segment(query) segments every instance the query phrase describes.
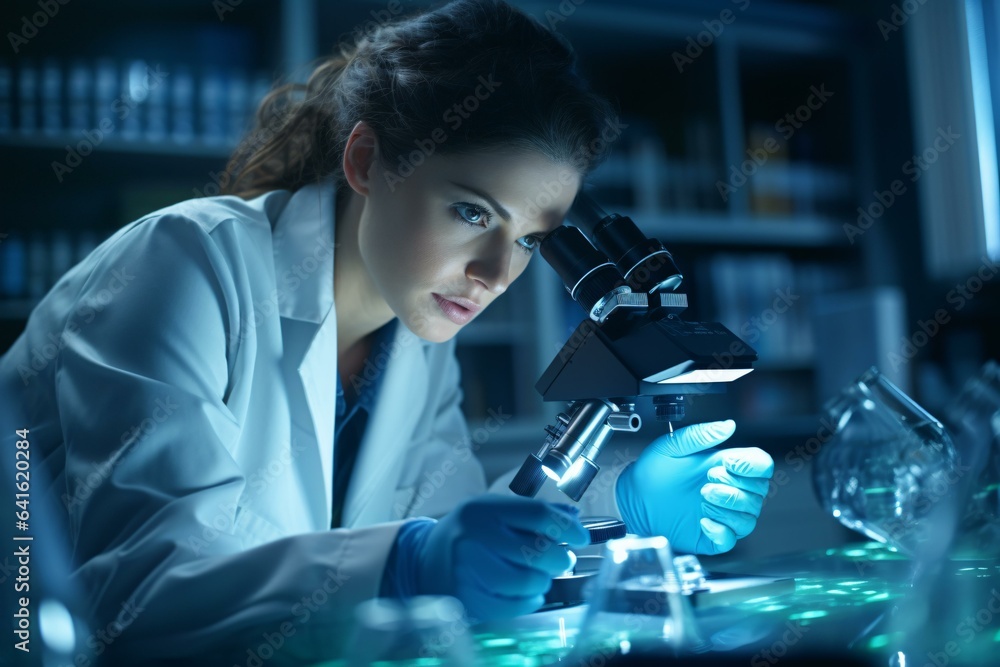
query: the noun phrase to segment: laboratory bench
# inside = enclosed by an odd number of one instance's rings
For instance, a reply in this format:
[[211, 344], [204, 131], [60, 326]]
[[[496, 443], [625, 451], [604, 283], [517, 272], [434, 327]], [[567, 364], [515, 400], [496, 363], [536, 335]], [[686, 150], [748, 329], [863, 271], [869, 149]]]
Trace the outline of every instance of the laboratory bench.
[[[725, 586], [709, 594], [690, 596], [697, 646], [679, 650], [669, 643], [648, 650], [636, 645], [631, 634], [637, 614], [662, 613], [658, 605], [638, 600], [630, 612], [620, 614], [621, 622], [606, 624], [587, 640], [604, 648], [579, 654], [573, 652], [588, 610], [587, 604], [550, 608], [502, 622], [466, 625], [456, 620], [416, 660], [369, 662], [365, 664], [456, 664], [529, 666], [583, 664], [588, 666], [666, 664], [710, 665], [863, 665], [900, 667], [1000, 665], [1000, 559], [958, 555], [938, 567], [916, 568], [913, 562], [879, 542], [867, 542], [829, 549], [794, 553], [725, 564], [726, 573], [756, 576], [758, 585], [739, 592]], [[712, 568], [712, 557], [701, 558], [710, 581], [725, 578]], [[453, 656], [446, 649], [465, 644], [475, 658]], [[339, 667], [355, 664], [346, 658], [312, 667]], [[913, 575], [920, 568], [925, 576]]]

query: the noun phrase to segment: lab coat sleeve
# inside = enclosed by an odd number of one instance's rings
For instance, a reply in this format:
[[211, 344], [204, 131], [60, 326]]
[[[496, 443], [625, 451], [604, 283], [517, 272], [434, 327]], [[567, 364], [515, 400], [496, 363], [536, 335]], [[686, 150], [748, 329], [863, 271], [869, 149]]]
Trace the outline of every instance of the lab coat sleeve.
[[397, 502], [394, 514], [395, 518], [414, 517], [440, 518], [463, 500], [487, 492], [485, 474], [476, 453], [478, 445], [472, 438], [468, 424], [461, 407], [464, 395], [462, 390], [460, 365], [455, 355], [456, 337], [444, 343], [428, 345], [428, 368], [441, 369], [441, 374], [432, 381], [425, 408], [434, 412], [434, 420], [427, 420], [428, 426], [414, 434], [414, 446], [419, 453], [420, 464], [404, 472], [398, 493], [403, 502]]
[[[214, 656], [219, 664], [244, 664], [263, 645], [270, 665], [315, 660], [337, 653], [347, 621], [357, 603], [377, 595], [384, 563], [400, 523], [365, 528], [305, 533], [246, 548], [233, 524], [248, 479], [230, 454], [242, 427], [224, 401], [230, 384], [229, 363], [241, 344], [228, 336], [239, 327], [241, 303], [253, 306], [240, 272], [248, 269], [235, 229], [218, 235], [179, 215], [164, 215], [139, 222], [106, 247], [75, 302], [75, 313], [93, 313], [90, 322], [81, 322], [56, 361], [56, 400], [67, 450], [66, 479], [81, 483], [98, 467], [107, 477], [81, 495], [69, 480], [68, 497], [81, 499], [68, 507], [75, 577], [87, 593], [95, 629], [105, 633], [88, 638], [89, 649], [134, 664], [148, 664], [152, 657]], [[102, 294], [115, 272], [127, 279], [118, 293]], [[110, 635], [107, 628], [120, 628], [120, 634]]]

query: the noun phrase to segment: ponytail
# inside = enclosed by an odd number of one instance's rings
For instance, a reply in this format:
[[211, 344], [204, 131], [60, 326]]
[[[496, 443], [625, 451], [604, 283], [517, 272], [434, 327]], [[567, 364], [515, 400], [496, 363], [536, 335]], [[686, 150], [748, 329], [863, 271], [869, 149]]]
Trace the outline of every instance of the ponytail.
[[295, 190], [322, 177], [337, 165], [325, 164], [323, 157], [335, 153], [336, 119], [324, 102], [338, 78], [351, 61], [352, 53], [342, 53], [321, 62], [313, 71], [306, 83], [286, 83], [272, 90], [262, 100], [257, 110], [253, 130], [242, 139], [227, 163], [226, 172], [229, 178], [222, 189], [223, 194], [235, 194], [246, 199], [277, 189]]

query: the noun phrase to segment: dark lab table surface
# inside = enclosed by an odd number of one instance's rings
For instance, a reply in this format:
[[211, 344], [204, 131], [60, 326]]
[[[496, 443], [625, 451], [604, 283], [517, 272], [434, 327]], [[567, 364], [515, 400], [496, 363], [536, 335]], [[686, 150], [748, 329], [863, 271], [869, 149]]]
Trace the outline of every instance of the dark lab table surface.
[[[914, 579], [914, 563], [880, 544], [871, 542], [843, 547], [726, 564], [724, 572], [790, 579], [781, 585], [761, 588], [762, 595], [731, 596], [720, 603], [700, 602], [692, 608], [703, 644], [700, 655], [677, 656], [666, 648], [646, 659], [628, 645], [628, 624], [609, 629], [600, 652], [592, 652], [584, 665], [666, 664], [767, 666], [774, 665], [874, 665], [894, 667], [1000, 666], [1000, 563], [994, 558], [956, 557]], [[441, 647], [458, 640], [471, 643], [477, 665], [542, 665], [579, 663], [572, 651], [588, 605], [543, 611], [502, 622], [467, 626], [454, 623], [452, 632], [463, 636], [441, 637]], [[383, 664], [450, 664], [431, 655], [413, 662], [387, 662]], [[349, 664], [342, 660], [321, 664], [325, 667]], [[712, 573], [711, 559], [705, 559], [704, 566]]]

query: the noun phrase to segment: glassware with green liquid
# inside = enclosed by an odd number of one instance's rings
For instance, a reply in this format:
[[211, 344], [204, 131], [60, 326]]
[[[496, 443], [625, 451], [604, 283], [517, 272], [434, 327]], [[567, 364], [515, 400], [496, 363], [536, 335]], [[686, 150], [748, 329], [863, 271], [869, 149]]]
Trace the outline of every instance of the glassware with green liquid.
[[838, 428], [832, 439], [823, 446], [814, 462], [813, 480], [821, 505], [843, 524], [908, 555], [933, 559], [946, 553], [956, 532], [964, 481], [959, 458], [951, 438], [943, 425], [872, 366], [824, 407], [827, 415]]

